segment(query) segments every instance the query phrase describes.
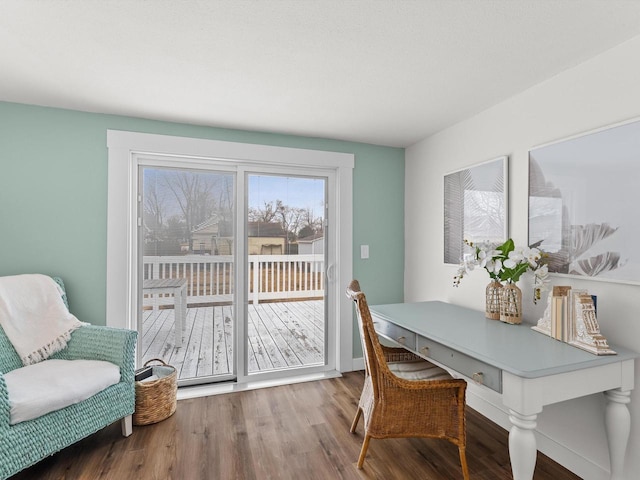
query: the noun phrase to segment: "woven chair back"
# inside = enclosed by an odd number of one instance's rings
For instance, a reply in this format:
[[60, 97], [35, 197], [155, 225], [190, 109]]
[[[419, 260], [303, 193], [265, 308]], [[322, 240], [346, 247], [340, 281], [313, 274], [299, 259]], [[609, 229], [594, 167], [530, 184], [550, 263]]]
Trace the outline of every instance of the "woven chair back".
[[373, 391], [375, 397], [379, 397], [380, 393], [379, 386], [380, 376], [380, 369], [388, 370], [383, 350], [379, 342], [365, 295], [360, 289], [358, 280], [353, 280], [347, 289], [347, 296], [352, 299], [355, 303], [359, 329], [365, 358], [366, 373], [371, 376]]

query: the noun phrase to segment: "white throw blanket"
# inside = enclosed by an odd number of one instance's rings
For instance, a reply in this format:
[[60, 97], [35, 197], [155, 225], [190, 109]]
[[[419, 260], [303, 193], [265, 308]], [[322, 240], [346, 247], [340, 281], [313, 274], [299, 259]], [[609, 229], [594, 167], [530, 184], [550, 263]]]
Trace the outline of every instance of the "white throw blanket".
[[56, 282], [48, 276], [37, 274], [25, 274], [21, 275], [0, 277], [0, 324], [20, 357], [24, 365], [34, 364], [65, 348], [72, 332], [84, 324], [69, 312], [62, 299], [62, 290]]

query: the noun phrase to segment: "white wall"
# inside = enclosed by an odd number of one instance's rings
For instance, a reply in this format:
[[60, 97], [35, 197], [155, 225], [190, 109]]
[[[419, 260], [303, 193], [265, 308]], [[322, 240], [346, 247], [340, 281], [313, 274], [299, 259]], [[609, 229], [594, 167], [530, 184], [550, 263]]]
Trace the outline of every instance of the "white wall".
[[[484, 310], [484, 290], [489, 277], [480, 270], [465, 278], [458, 289], [451, 287], [456, 267], [443, 264], [443, 174], [503, 155], [509, 155], [509, 212], [510, 235], [518, 245], [526, 244], [528, 232], [528, 150], [535, 146], [605, 126], [640, 117], [640, 40], [639, 36], [481, 113], [424, 140], [406, 149], [405, 194], [405, 301], [442, 300], [480, 310]], [[539, 449], [585, 479], [608, 479], [609, 463], [602, 410], [604, 403], [601, 394], [546, 407], [539, 417], [537, 438]], [[640, 323], [638, 301], [640, 286], [554, 277], [551, 282], [587, 289], [598, 296], [598, 313], [602, 332], [610, 342], [640, 351]], [[640, 405], [640, 366], [636, 361], [636, 386], [630, 406], [632, 425], [625, 467], [626, 479], [636, 479], [640, 469]], [[505, 427], [508, 423], [499, 397], [471, 384], [468, 391], [469, 404]], [[541, 307], [533, 305], [527, 278], [520, 282], [524, 292], [525, 322], [535, 323], [542, 313]]]

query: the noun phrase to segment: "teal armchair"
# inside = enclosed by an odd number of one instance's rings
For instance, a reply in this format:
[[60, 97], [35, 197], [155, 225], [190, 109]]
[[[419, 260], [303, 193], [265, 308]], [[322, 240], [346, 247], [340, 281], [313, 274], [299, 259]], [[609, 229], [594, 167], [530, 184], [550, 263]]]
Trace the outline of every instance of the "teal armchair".
[[[120, 381], [83, 401], [49, 413], [34, 419], [10, 425], [10, 405], [4, 374], [22, 367], [22, 362], [0, 326], [0, 479], [5, 479], [116, 421], [121, 420], [123, 435], [127, 436], [132, 433], [131, 417], [135, 408], [134, 367], [137, 332], [101, 326], [85, 325], [73, 332], [66, 348], [50, 357], [67, 360], [83, 359], [108, 361], [120, 367]], [[62, 280], [54, 279], [63, 287]]]

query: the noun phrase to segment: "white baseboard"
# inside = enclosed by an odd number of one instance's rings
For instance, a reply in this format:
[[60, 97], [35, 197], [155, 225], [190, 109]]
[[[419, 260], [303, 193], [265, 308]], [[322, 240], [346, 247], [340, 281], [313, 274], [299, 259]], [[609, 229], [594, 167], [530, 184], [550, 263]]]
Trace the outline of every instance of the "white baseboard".
[[352, 371], [357, 371], [366, 369], [365, 368], [365, 364], [364, 357], [360, 357], [358, 358], [354, 358], [353, 360], [352, 367]]

